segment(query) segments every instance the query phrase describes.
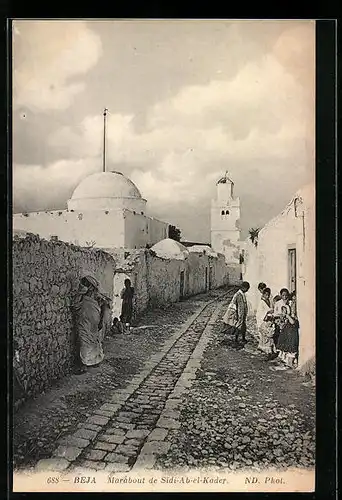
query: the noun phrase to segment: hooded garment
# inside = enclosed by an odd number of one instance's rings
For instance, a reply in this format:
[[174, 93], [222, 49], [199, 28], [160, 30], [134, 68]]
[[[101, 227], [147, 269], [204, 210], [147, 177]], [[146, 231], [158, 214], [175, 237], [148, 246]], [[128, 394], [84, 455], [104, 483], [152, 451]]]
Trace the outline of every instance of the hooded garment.
[[102, 346], [102, 342], [106, 330], [110, 321], [110, 300], [107, 294], [101, 289], [100, 284], [94, 276], [86, 274], [83, 278], [93, 285], [100, 295], [100, 300], [87, 295], [88, 288], [81, 284], [78, 291], [78, 295], [75, 302], [75, 319], [80, 351], [80, 358], [83, 364], [87, 366], [92, 366], [98, 364], [104, 359], [104, 355]]

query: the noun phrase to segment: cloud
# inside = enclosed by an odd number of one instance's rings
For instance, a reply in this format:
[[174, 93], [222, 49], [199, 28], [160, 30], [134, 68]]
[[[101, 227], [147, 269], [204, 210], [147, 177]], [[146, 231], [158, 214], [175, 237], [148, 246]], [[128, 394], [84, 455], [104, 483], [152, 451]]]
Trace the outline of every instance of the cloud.
[[315, 78], [315, 21], [311, 22], [292, 26], [281, 34], [274, 45], [272, 53], [278, 60], [286, 70], [290, 72], [294, 78], [300, 82], [303, 87], [310, 91], [314, 88], [313, 82]]
[[84, 90], [85, 84], [81, 81], [72, 81], [76, 77], [80, 77], [89, 71], [97, 62], [101, 54], [101, 41], [98, 35], [88, 29], [86, 23], [79, 21], [70, 21], [66, 22], [56, 21], [15, 21], [13, 37], [13, 102], [15, 108], [24, 107], [34, 111], [62, 110], [68, 108], [75, 97]]
[[[308, 52], [311, 47], [302, 28], [298, 26], [299, 31], [285, 30], [263, 55], [254, 60], [246, 59], [235, 74], [218, 79], [216, 73], [205, 83], [184, 85], [171, 98], [163, 99], [149, 107], [146, 113], [143, 127], [136, 128], [136, 115], [132, 113], [109, 113], [107, 124], [107, 168], [121, 171], [135, 182], [148, 202], [151, 214], [173, 221], [184, 222], [185, 237], [190, 239], [205, 229], [207, 239], [210, 198], [215, 195], [215, 182], [225, 169], [229, 170], [236, 184], [236, 191], [242, 202], [242, 223], [244, 231], [252, 225], [261, 225], [283, 208], [281, 204], [305, 181], [312, 159], [308, 152], [307, 143], [313, 140], [313, 123], [312, 102], [306, 98], [309, 91], [314, 95], [312, 71], [307, 70], [305, 79], [297, 76], [299, 64], [305, 65]], [[48, 137], [48, 147], [51, 154], [65, 158], [64, 163], [55, 162], [43, 170], [34, 170], [37, 186], [59, 185], [58, 196], [54, 195], [55, 202], [64, 205], [73, 186], [90, 172], [100, 170], [102, 165], [103, 120], [101, 116], [88, 115], [76, 126], [62, 126]], [[21, 181], [22, 190], [18, 200], [26, 200], [31, 188]], [[298, 51], [293, 42], [287, 55], [285, 41], [298, 39], [303, 49]], [[31, 170], [21, 167], [17, 173], [17, 179], [30, 176]], [[199, 222], [195, 229], [193, 221], [197, 213]]]
[[[135, 132], [133, 115], [108, 115], [108, 164], [122, 164], [148, 198], [163, 201], [186, 199], [189, 204], [208, 195], [208, 181], [212, 181], [214, 176], [210, 164], [216, 167], [215, 175], [219, 175], [224, 165], [228, 166], [235, 179], [242, 185], [246, 182], [256, 161], [263, 160], [264, 164], [261, 174], [265, 179], [277, 176], [286, 160], [292, 169], [296, 161], [298, 169], [305, 169], [304, 145], [306, 130], [306, 112], [301, 89], [296, 82], [273, 57], [265, 57], [260, 65], [249, 63], [230, 81], [212, 81], [207, 85], [185, 87], [170, 100], [165, 100], [152, 107], [147, 116], [147, 130], [141, 133]], [[86, 117], [77, 130], [67, 127], [59, 130], [50, 139], [50, 145], [76, 158], [99, 157], [101, 153], [103, 123], [100, 117]]]
[[39, 165], [30, 165], [20, 164], [14, 165], [13, 174], [13, 204], [15, 212], [36, 211], [51, 209], [65, 208], [66, 202], [70, 197], [72, 192], [81, 180], [86, 176], [96, 172], [96, 166], [92, 160], [61, 160], [51, 164], [45, 168]]

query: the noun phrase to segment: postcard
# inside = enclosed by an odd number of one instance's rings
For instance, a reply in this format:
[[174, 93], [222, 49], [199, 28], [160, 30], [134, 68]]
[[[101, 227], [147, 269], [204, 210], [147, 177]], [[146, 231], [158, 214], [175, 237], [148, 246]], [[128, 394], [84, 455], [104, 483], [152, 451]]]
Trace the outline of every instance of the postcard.
[[12, 21], [13, 171], [13, 492], [314, 492], [315, 481], [315, 20], [68, 20], [17, 20]]

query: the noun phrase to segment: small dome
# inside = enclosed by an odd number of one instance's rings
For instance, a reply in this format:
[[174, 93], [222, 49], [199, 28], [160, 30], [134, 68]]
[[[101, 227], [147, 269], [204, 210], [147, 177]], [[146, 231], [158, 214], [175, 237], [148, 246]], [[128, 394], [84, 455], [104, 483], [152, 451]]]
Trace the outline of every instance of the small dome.
[[155, 252], [157, 256], [161, 258], [168, 259], [185, 260], [189, 253], [185, 246], [178, 242], [169, 238], [167, 238], [160, 241], [150, 248]]
[[217, 257], [217, 253], [212, 250], [212, 248], [207, 245], [194, 245], [190, 247], [188, 247], [189, 252], [202, 253], [212, 257]]
[[142, 198], [140, 192], [133, 182], [122, 174], [123, 173], [113, 171], [111, 172], [104, 172], [92, 174], [81, 181], [74, 191], [71, 200], [93, 198]]

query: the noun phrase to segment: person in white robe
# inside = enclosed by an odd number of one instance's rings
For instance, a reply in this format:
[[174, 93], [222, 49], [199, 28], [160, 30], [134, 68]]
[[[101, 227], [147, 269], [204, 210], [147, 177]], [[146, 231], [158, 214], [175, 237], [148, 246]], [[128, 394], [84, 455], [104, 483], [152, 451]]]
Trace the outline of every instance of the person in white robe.
[[258, 348], [262, 351], [269, 355], [275, 354], [275, 347], [273, 338], [274, 334], [273, 315], [272, 303], [270, 302], [271, 290], [266, 287], [263, 291], [262, 296], [257, 309], [256, 315], [256, 319], [259, 336], [259, 343]]

